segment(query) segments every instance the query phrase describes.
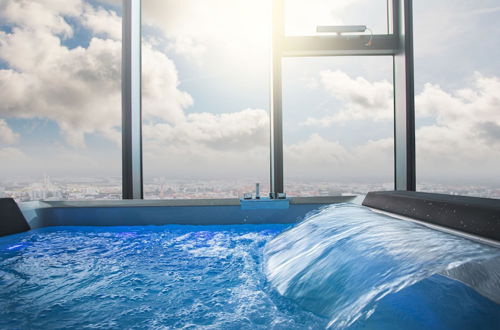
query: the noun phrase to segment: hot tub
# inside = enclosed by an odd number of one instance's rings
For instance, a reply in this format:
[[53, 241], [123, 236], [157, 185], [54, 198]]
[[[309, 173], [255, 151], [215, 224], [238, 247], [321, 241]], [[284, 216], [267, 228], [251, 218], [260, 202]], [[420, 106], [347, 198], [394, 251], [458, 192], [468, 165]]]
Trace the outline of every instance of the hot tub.
[[[133, 202], [127, 205], [76, 202], [34, 203], [22, 206], [33, 230], [0, 238], [0, 329], [66, 329], [70, 328], [143, 329], [183, 328], [190, 329], [344, 329], [500, 329], [500, 305], [487, 295], [455, 279], [451, 271], [462, 265], [494, 260], [500, 253], [497, 248], [372, 212], [368, 208], [348, 203], [321, 203], [317, 199], [315, 203], [291, 203], [288, 209], [243, 209], [232, 201], [233, 205], [167, 205], [155, 202]], [[461, 247], [468, 253], [456, 254], [452, 247]], [[427, 253], [432, 259], [417, 257]], [[433, 244], [424, 244], [426, 236]], [[425, 252], [431, 245], [437, 250]]]

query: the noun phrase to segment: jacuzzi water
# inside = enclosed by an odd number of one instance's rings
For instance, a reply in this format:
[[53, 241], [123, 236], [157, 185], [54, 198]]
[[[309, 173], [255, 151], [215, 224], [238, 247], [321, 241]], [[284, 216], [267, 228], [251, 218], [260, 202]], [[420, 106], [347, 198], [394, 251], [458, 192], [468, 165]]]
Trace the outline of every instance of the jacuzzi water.
[[[473, 262], [479, 264], [500, 258], [500, 249], [471, 241], [467, 239], [428, 228], [424, 226], [373, 212], [365, 207], [345, 204], [330, 206], [276, 237], [266, 245], [264, 270], [269, 280], [280, 294], [289, 298], [305, 309], [329, 319], [328, 327], [341, 329], [351, 326], [355, 328], [404, 329], [500, 329], [500, 306], [460, 283], [438, 274], [446, 274], [452, 269]], [[500, 286], [500, 269], [474, 274], [469, 283], [479, 283], [489, 278]]]
[[324, 327], [325, 321], [309, 312], [304, 311], [271, 290], [261, 269], [263, 248], [266, 242], [284, 229], [286, 225], [190, 226], [113, 227], [56, 227], [0, 238], [0, 329], [73, 329], [92, 328], [115, 329], [163, 329], [168, 328], [253, 329], [257, 328], [298, 329]]
[[[93, 328], [118, 329], [318, 329], [344, 327], [357, 329], [500, 329], [500, 306], [463, 284], [427, 270], [419, 271], [430, 258], [423, 258], [405, 271], [419, 273], [418, 280], [406, 280], [385, 296], [369, 297], [363, 310], [353, 309], [349, 315], [357, 320], [331, 323], [336, 314], [325, 313], [317, 306], [336, 306], [343, 312], [341, 301], [356, 301], [369, 290], [363, 279], [380, 276], [383, 267], [400, 272], [396, 262], [406, 262], [405, 256], [393, 256], [386, 263], [379, 260], [381, 246], [395, 241], [380, 240], [380, 231], [359, 230], [359, 224], [347, 218], [360, 219], [355, 208], [329, 209], [291, 229], [286, 225], [103, 227], [52, 227], [0, 238], [0, 329], [70, 329]], [[322, 216], [325, 224], [314, 233], [317, 246], [325, 244], [331, 247], [325, 255], [336, 256], [343, 261], [339, 268], [307, 277], [294, 275], [283, 290], [282, 275], [305, 267], [314, 273], [314, 253], [307, 255], [306, 246], [314, 241], [304, 237], [311, 225], [317, 226]], [[467, 253], [468, 258], [485, 258], [495, 254], [496, 250], [458, 238], [461, 247], [472, 244]], [[336, 296], [327, 291], [320, 279], [328, 279], [330, 287], [336, 287]], [[378, 223], [379, 229], [398, 232], [397, 226]], [[357, 241], [368, 240], [362, 244], [350, 244], [356, 235], [363, 235]], [[444, 238], [432, 231], [425, 240]], [[330, 233], [343, 243], [335, 244], [333, 240], [325, 242]], [[345, 224], [332, 230], [332, 219]], [[385, 256], [390, 256], [394, 246], [388, 245]], [[364, 219], [369, 222], [372, 215], [367, 212]], [[453, 237], [440, 242], [444, 243], [457, 239]], [[406, 238], [416, 238], [406, 231]], [[405, 231], [416, 230], [402, 226]], [[459, 255], [455, 262], [462, 262]], [[379, 284], [390, 277], [383, 277]]]

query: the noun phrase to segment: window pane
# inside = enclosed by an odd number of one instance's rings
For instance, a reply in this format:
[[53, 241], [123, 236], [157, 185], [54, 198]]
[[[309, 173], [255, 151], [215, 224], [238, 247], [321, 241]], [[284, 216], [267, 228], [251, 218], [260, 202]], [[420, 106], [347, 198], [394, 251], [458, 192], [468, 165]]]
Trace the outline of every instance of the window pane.
[[284, 123], [284, 157], [285, 191], [292, 196], [338, 195], [351, 193], [362, 194], [372, 190], [394, 189], [393, 111], [392, 57], [330, 57], [328, 58], [285, 58], [283, 65], [284, 107], [283, 111]]
[[497, 41], [500, 33], [498, 1], [493, 0], [473, 1], [459, 1], [443, 0], [437, 1], [424, 0], [414, 2], [415, 68], [417, 173], [417, 188], [422, 191], [500, 198], [500, 92], [500, 49]]
[[1, 163], [0, 195], [14, 197], [18, 200], [110, 199], [121, 198], [121, 41], [121, 2], [72, 0], [66, 1], [50, 1], [38, 0], [24, 1], [6, 0], [0, 2], [0, 154]]
[[176, 1], [143, 0], [143, 113], [145, 198], [215, 198], [240, 197], [245, 192], [254, 191], [256, 181], [261, 183], [263, 192], [269, 191], [269, 107], [270, 1], [219, 0], [207, 1], [182, 0]]
[[387, 19], [387, 0], [284, 0], [285, 12], [285, 33], [288, 35], [316, 35], [316, 26], [353, 25], [364, 25], [371, 29], [374, 34], [387, 34], [388, 30]]

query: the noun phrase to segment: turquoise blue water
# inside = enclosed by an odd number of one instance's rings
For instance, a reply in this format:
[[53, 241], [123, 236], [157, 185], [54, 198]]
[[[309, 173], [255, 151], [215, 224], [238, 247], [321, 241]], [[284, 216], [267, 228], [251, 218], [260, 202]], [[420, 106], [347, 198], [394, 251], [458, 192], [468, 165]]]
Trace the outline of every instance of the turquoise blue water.
[[[327, 318], [329, 327], [339, 329], [350, 328], [380, 329], [500, 329], [500, 306], [461, 283], [440, 275], [453, 268], [472, 262], [481, 263], [500, 257], [500, 249], [473, 242], [467, 239], [437, 231], [418, 224], [389, 217], [360, 206], [346, 204], [331, 206], [277, 236], [266, 245], [264, 270], [273, 287], [281, 294], [307, 310]], [[472, 282], [478, 283], [489, 276], [499, 282], [500, 274], [478, 273]]]
[[271, 290], [262, 271], [262, 251], [266, 242], [284, 229], [284, 225], [236, 226], [87, 227], [56, 227], [0, 238], [0, 329], [77, 329], [90, 328], [113, 329], [267, 329], [312, 329], [325, 324], [325, 320], [301, 309]]
[[[325, 329], [331, 321], [331, 315], [326, 315], [311, 306], [323, 292], [310, 291], [307, 302], [280, 292], [273, 278], [267, 278], [270, 259], [278, 256], [273, 248], [301, 226], [271, 225], [237, 225], [229, 226], [87, 227], [53, 227], [0, 238], [0, 329], [78, 329], [89, 328], [124, 329]], [[367, 320], [363, 316], [349, 325], [352, 329], [499, 329], [500, 307], [462, 284], [442, 276], [429, 274], [429, 276], [381, 299]], [[346, 282], [359, 280], [377, 273], [354, 276], [350, 268], [344, 265], [338, 276], [330, 277], [338, 295], [351, 294], [346, 288]], [[359, 252], [348, 245], [339, 246], [337, 256], [353, 261]], [[292, 243], [288, 248], [295, 256], [304, 252]], [[357, 232], [347, 230], [345, 240]], [[364, 290], [363, 284], [352, 284], [360, 290]], [[318, 235], [318, 242], [325, 238]], [[365, 264], [370, 259], [361, 259]]]

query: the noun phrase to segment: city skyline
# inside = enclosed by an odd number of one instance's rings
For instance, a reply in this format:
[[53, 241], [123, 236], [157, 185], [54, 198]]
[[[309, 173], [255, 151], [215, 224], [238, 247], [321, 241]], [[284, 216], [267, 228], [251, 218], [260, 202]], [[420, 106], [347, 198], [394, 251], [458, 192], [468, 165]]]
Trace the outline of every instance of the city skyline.
[[[121, 177], [58, 177], [54, 178], [44, 175], [39, 177], [0, 179], [0, 197], [11, 197], [20, 202], [46, 200], [116, 200], [121, 199]], [[191, 180], [160, 177], [145, 178], [144, 185], [144, 198], [149, 200], [168, 199], [242, 198], [245, 193], [255, 194], [255, 183], [260, 183], [262, 196], [267, 196], [269, 189], [268, 181], [259, 181], [248, 178], [241, 178], [237, 180], [207, 180], [191, 179]], [[294, 179], [285, 184], [287, 196], [294, 197], [328, 196], [351, 195], [364, 195], [370, 191], [392, 190], [394, 182], [378, 182], [374, 183], [358, 182], [331, 182]], [[490, 185], [449, 185], [443, 184], [421, 183], [416, 189], [434, 193], [442, 193], [454, 195], [466, 195], [490, 198], [500, 198], [500, 186]]]

